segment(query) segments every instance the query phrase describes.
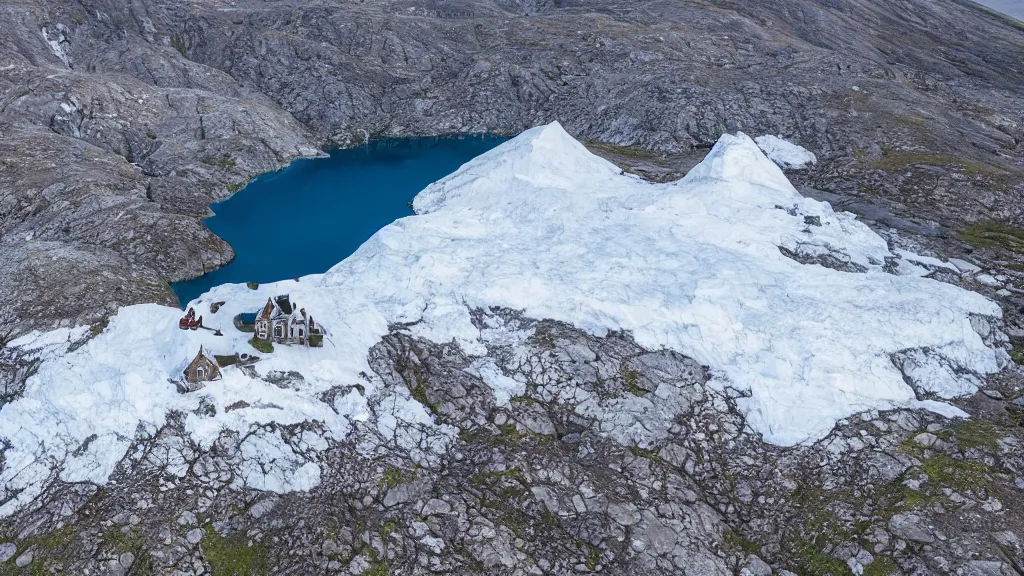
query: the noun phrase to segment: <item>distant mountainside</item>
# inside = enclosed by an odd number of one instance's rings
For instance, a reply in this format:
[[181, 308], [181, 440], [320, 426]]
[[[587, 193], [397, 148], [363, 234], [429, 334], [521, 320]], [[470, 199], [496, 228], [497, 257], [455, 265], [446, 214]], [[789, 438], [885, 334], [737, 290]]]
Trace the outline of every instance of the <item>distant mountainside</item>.
[[371, 136], [486, 131], [512, 133], [557, 119], [576, 137], [651, 174], [682, 175], [722, 133], [738, 130], [785, 137], [815, 152], [823, 162], [797, 184], [886, 204], [886, 208], [953, 231], [979, 220], [1017, 218], [1024, 119], [1024, 32], [1007, 21], [953, 0], [871, 0], [739, 2], [497, 1], [488, 0], [358, 2], [77, 0], [3, 4], [0, 9], [0, 123], [3, 128], [0, 231], [0, 320], [18, 332], [37, 325], [97, 321], [119, 304], [174, 301], [167, 282], [195, 276], [232, 258], [232, 249], [198, 223], [210, 202], [223, 198], [255, 175], [332, 144], [353, 144]]

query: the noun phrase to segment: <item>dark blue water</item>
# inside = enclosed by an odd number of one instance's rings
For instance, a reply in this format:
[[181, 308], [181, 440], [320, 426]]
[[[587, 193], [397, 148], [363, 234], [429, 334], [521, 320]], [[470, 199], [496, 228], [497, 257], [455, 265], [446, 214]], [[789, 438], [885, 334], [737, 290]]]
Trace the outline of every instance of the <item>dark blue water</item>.
[[270, 282], [325, 271], [351, 254], [379, 229], [397, 219], [412, 214], [409, 203], [424, 187], [456, 170], [459, 166], [504, 141], [502, 137], [483, 135], [435, 138], [385, 139], [358, 148], [332, 151], [329, 158], [297, 160], [282, 171], [260, 176], [227, 200], [211, 205], [216, 215], [204, 221], [212, 231], [230, 243], [236, 252], [236, 258], [226, 266], [195, 279], [171, 285], [183, 305], [215, 286], [223, 283]]

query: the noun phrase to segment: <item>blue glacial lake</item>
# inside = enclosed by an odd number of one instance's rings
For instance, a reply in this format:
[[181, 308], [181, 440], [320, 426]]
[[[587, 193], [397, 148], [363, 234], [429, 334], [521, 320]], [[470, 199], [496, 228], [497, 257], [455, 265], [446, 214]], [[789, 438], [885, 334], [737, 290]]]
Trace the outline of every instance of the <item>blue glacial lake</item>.
[[227, 200], [211, 205], [215, 215], [205, 221], [206, 226], [234, 247], [237, 256], [228, 265], [192, 280], [171, 285], [183, 306], [214, 286], [226, 283], [271, 282], [325, 271], [350, 255], [379, 229], [399, 218], [413, 214], [409, 204], [418, 192], [431, 183], [449, 174], [466, 162], [505, 141], [502, 137], [485, 134], [434, 138], [384, 139], [356, 148], [332, 151], [329, 158], [297, 160], [281, 171], [260, 176]]

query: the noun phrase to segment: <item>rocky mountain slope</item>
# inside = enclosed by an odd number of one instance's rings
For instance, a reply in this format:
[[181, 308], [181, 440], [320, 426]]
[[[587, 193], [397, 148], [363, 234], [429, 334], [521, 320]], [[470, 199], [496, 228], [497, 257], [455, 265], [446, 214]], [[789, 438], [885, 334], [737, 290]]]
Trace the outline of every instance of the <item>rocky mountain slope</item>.
[[253, 176], [331, 144], [352, 144], [377, 135], [494, 131], [510, 133], [558, 119], [571, 133], [657, 177], [680, 175], [725, 131], [783, 135], [815, 152], [823, 161], [801, 184], [885, 205], [940, 230], [955, 232], [978, 220], [1016, 218], [1021, 166], [1024, 33], [1011, 22], [954, 1], [730, 2], [559, 2], [470, 0], [454, 2], [134, 1], [77, 0], [73, 2], [9, 2], [0, 7], [0, 125], [3, 130], [0, 229], [2, 322], [17, 333], [34, 325], [98, 321], [119, 304], [174, 301], [166, 282], [192, 277], [228, 260], [233, 252], [199, 223], [210, 202], [225, 197]]
[[[783, 447], [750, 406], [780, 399], [716, 384], [718, 356], [691, 358], [635, 329], [609, 331], [546, 311], [532, 318], [520, 302], [469, 310], [466, 328], [498, 338], [482, 350], [405, 322], [382, 322], [354, 354], [366, 381], [290, 370], [262, 370], [252, 377], [269, 400], [190, 397], [168, 408], [108, 368], [125, 364], [95, 351], [108, 338], [126, 346], [123, 305], [176, 302], [167, 284], [227, 262], [232, 250], [200, 224], [210, 202], [224, 198], [254, 176], [331, 145], [352, 145], [373, 136], [481, 131], [512, 133], [553, 120], [625, 170], [659, 182], [681, 178], [725, 131], [778, 135], [812, 150], [819, 163], [788, 175], [803, 194], [856, 213], [880, 236], [870, 251], [854, 254], [783, 242], [784, 257], [837, 274], [926, 275], [950, 295], [963, 288], [982, 294], [1002, 310], [956, 308], [970, 317], [956, 337], [1021, 361], [1024, 268], [1020, 194], [1024, 191], [1024, 33], [1017, 24], [953, 0], [590, 2], [530, 0], [392, 1], [40, 1], [0, 5], [0, 349], [0, 419], [19, 411], [57, 419], [27, 460], [25, 430], [6, 432], [0, 459], [0, 574], [386, 574], [391, 573], [838, 574], [942, 573], [1004, 575], [1024, 573], [1022, 375], [1015, 363], [993, 357], [994, 368], [963, 351], [906, 350], [869, 375], [900, 374], [892, 385], [907, 401], [867, 405], [855, 382], [842, 400], [866, 410], [824, 427], [804, 444]], [[597, 419], [584, 398], [609, 406], [661, 406], [671, 390], [673, 412], [655, 427], [643, 417], [630, 425], [643, 443], [615, 433], [624, 422]], [[37, 399], [54, 383], [85, 387], [64, 399], [72, 413], [95, 401], [109, 411], [108, 430], [90, 431]], [[317, 418], [256, 418], [294, 408], [281, 401], [314, 390]], [[782, 206], [776, 218], [811, 217], [801, 227], [816, 232], [815, 216]], [[826, 288], [813, 298], [828, 319], [827, 297], [844, 300]], [[29, 342], [18, 335], [59, 326], [63, 330]], [[332, 430], [356, 399], [364, 412]], [[761, 364], [760, 376], [781, 374], [782, 364]], [[315, 460], [318, 477], [292, 473]], [[70, 365], [69, 378], [39, 377]], [[33, 476], [9, 482], [28, 463]], [[93, 454], [117, 458], [99, 467]], [[873, 263], [874, 249], [892, 256]], [[479, 370], [487, 357], [497, 370]]]

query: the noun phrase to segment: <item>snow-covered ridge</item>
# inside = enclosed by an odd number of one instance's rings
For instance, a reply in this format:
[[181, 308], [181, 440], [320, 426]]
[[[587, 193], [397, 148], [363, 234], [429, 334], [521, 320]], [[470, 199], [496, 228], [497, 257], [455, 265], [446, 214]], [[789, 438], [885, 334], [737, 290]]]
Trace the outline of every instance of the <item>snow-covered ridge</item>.
[[[403, 391], [382, 391], [359, 374], [370, 372], [365, 355], [394, 322], [415, 322], [413, 334], [439, 342], [455, 340], [473, 355], [486, 353], [468, 311], [493, 306], [524, 310], [529, 317], [562, 320], [597, 334], [627, 328], [644, 347], [674, 349], [712, 368], [712, 385], [750, 391], [741, 405], [752, 428], [770, 442], [788, 445], [823, 437], [839, 419], [864, 410], [919, 406], [956, 412], [935, 402], [920, 403], [892, 359], [900, 355], [910, 377], [928, 378], [925, 388], [943, 397], [973, 391], [980, 376], [997, 370], [1003, 352], [988, 348], [972, 326], [971, 316], [1000, 316], [1000, 308], [980, 295], [918, 276], [922, 268], [904, 264], [870, 228], [825, 203], [803, 198], [747, 135], [724, 135], [704, 161], [678, 183], [652, 184], [626, 174], [586, 150], [556, 123], [530, 130], [472, 161], [416, 196], [416, 214], [383, 228], [350, 257], [326, 273], [249, 289], [242, 285], [220, 285], [194, 304], [210, 326], [222, 328], [226, 335], [178, 330], [180, 310], [148, 304], [121, 309], [104, 332], [70, 353], [66, 342], [82, 336], [82, 329], [28, 335], [11, 345], [38, 349], [46, 359], [20, 399], [0, 410], [0, 436], [9, 442], [0, 490], [25, 490], [0, 509], [7, 514], [34, 496], [56, 466], [64, 480], [104, 482], [131, 442], [131, 430], [155, 431], [172, 408], [186, 414], [186, 426], [194, 441], [209, 447], [222, 428], [245, 430], [253, 423], [319, 421], [325, 432], [303, 441], [313, 449], [346, 435], [355, 421], [366, 421], [386, 434], [405, 421], [433, 425], [426, 411]], [[178, 395], [167, 378], [203, 345], [217, 355], [249, 351], [248, 335], [232, 329], [231, 317], [258, 307], [277, 293], [288, 293], [330, 331], [322, 349], [279, 347], [255, 366], [258, 373], [298, 371], [302, 382], [284, 390], [232, 367], [198, 394]], [[319, 481], [319, 464], [297, 458], [273, 432], [253, 435], [242, 448], [254, 463], [239, 474], [239, 484], [280, 491], [308, 488]], [[363, 384], [365, 396], [354, 389], [330, 407], [318, 398], [326, 389]], [[367, 401], [388, 393], [389, 414], [371, 414]], [[203, 394], [219, 409], [213, 416], [195, 410]], [[840, 262], [855, 273], [794, 260]], [[209, 303], [226, 301], [219, 313], [210, 314]], [[248, 407], [222, 409], [244, 399]]]

